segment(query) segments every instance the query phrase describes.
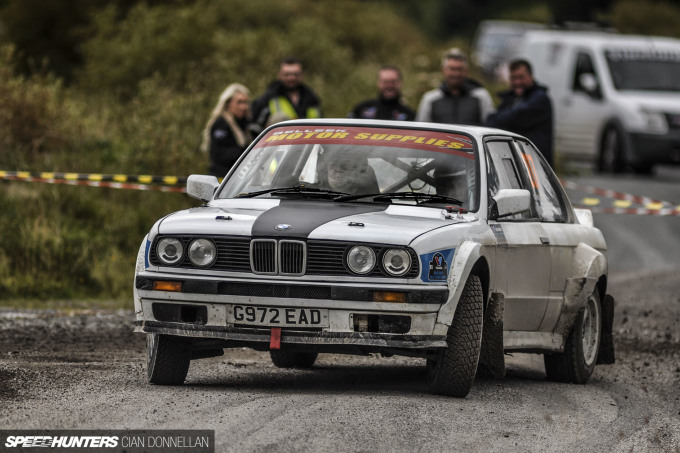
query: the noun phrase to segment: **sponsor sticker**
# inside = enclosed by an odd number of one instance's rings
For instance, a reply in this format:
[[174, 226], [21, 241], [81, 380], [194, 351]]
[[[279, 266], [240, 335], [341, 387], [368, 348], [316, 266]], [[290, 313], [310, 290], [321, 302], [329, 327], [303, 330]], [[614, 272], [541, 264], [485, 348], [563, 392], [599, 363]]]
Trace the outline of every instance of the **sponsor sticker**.
[[456, 248], [451, 248], [437, 251], [422, 255], [420, 255], [422, 272], [421, 273], [421, 281], [447, 281], [449, 270], [449, 266], [452, 260]]

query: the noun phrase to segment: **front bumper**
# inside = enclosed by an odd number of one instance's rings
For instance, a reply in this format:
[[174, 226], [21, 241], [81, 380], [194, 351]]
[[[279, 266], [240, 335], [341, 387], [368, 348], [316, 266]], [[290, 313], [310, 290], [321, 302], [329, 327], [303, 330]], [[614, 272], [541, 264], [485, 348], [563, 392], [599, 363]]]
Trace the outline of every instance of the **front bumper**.
[[[341, 348], [354, 347], [368, 351], [378, 349], [430, 349], [447, 347], [446, 336], [395, 334], [387, 334], [363, 332], [300, 331], [283, 329], [281, 333], [281, 345], [303, 345], [305, 349], [313, 345], [316, 350], [340, 351]], [[167, 323], [154, 321], [137, 321], [135, 332], [144, 333], [154, 333], [199, 338], [225, 340], [224, 347], [236, 347], [247, 346], [263, 350], [268, 349], [271, 337], [271, 329], [261, 328], [249, 328], [222, 326], [196, 326], [188, 324]]]
[[[281, 344], [288, 348], [294, 345], [304, 349], [330, 352], [358, 348], [365, 352], [392, 349], [430, 349], [447, 347], [446, 337], [432, 335], [439, 310], [448, 298], [448, 288], [442, 285], [376, 284], [337, 281], [333, 282], [252, 279], [248, 280], [214, 279], [143, 272], [136, 277], [136, 332], [165, 334], [223, 341], [225, 347], [249, 346], [258, 349], [268, 349], [273, 329], [268, 326], [249, 326], [228, 323], [229, 315], [234, 305], [304, 309], [320, 309], [328, 312], [328, 324], [319, 328], [283, 327], [281, 333]], [[401, 302], [375, 301], [376, 295], [385, 292], [400, 293], [404, 296]], [[157, 282], [178, 282], [177, 291], [157, 290]], [[376, 328], [372, 330], [362, 330], [365, 325], [356, 321], [362, 317]], [[390, 322], [396, 319], [395, 324], [390, 327]]]
[[640, 165], [663, 164], [680, 164], [680, 129], [671, 129], [666, 135], [658, 135], [639, 133], [630, 133], [632, 143], [633, 153], [633, 163]]

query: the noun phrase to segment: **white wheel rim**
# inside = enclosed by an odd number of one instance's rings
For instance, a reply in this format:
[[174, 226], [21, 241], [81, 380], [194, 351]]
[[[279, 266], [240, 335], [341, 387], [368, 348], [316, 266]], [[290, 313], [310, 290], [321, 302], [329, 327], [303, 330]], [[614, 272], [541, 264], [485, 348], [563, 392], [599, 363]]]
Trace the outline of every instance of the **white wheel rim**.
[[600, 312], [598, 302], [592, 297], [588, 299], [583, 315], [582, 345], [585, 364], [589, 366], [593, 365], [596, 359], [599, 348], [600, 332]]

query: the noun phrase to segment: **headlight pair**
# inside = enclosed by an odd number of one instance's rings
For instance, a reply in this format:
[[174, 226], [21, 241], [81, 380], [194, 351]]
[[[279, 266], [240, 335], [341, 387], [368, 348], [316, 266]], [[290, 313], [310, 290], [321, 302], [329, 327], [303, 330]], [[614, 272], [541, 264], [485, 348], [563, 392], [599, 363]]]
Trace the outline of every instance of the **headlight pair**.
[[[188, 248], [188, 257], [193, 264], [198, 267], [205, 267], [209, 266], [215, 261], [217, 254], [217, 250], [215, 244], [210, 240], [202, 238], [198, 238], [191, 241]], [[181, 241], [175, 238], [163, 238], [158, 242], [156, 250], [157, 256], [163, 264], [170, 265], [178, 264], [184, 258], [184, 247]]]
[[[377, 260], [374, 250], [369, 246], [358, 245], [351, 248], [347, 254], [346, 261], [347, 265], [351, 271], [357, 274], [364, 275], [372, 271], [375, 267]], [[391, 276], [401, 276], [407, 273], [411, 268], [411, 256], [407, 250], [399, 248], [393, 248], [387, 250], [382, 257], [382, 265], [384, 270]]]

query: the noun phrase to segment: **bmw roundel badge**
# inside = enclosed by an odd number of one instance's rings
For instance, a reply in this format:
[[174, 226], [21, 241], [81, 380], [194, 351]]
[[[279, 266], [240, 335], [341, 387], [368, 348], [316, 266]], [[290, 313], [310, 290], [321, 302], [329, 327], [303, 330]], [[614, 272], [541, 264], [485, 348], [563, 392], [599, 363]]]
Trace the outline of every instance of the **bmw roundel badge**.
[[278, 224], [273, 228], [278, 231], [284, 231], [291, 230], [292, 228], [292, 226], [288, 224]]

